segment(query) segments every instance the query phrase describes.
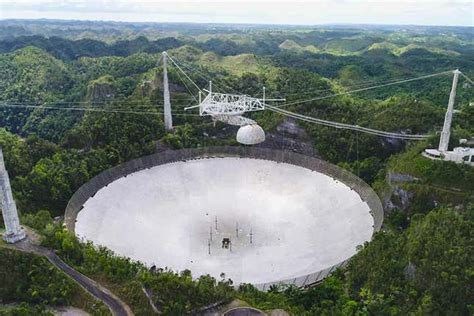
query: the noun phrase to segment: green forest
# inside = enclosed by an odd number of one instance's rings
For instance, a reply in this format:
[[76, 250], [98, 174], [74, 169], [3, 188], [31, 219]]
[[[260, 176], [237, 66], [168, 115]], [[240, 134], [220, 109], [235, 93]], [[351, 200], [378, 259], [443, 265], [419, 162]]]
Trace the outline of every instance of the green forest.
[[[129, 305], [136, 315], [154, 315], [151, 302], [164, 315], [197, 314], [204, 307], [237, 299], [265, 311], [281, 309], [293, 315], [474, 315], [474, 168], [468, 165], [426, 159], [420, 155], [425, 148], [437, 148], [451, 88], [452, 74], [447, 74], [395, 85], [384, 85], [390, 82], [460, 69], [467, 77], [474, 78], [474, 41], [470, 27], [329, 26], [325, 27], [206, 25], [28, 20], [1, 20], [0, 25], [0, 141], [22, 224], [40, 235], [42, 245], [53, 250], [69, 265], [108, 288]], [[263, 85], [269, 98], [286, 98], [287, 110], [322, 119], [399, 133], [433, 135], [424, 141], [408, 141], [382, 137], [294, 120], [270, 111], [255, 112], [248, 115], [277, 140], [259, 145], [311, 154], [349, 170], [371, 185], [380, 197], [385, 210], [384, 226], [371, 242], [363, 245], [345, 268], [338, 270], [319, 284], [303, 289], [292, 286], [273, 287], [267, 292], [259, 291], [249, 283], [234, 287], [232, 280], [205, 275], [195, 279], [192, 271], [173, 271], [163, 267], [154, 272], [142, 263], [118, 256], [109, 249], [80, 241], [62, 226], [65, 207], [76, 190], [100, 172], [135, 158], [165, 150], [222, 145], [239, 145], [235, 139], [236, 129], [198, 116], [196, 111], [184, 111], [184, 107], [198, 104], [192, 95], [197, 92], [172, 64], [168, 70], [175, 131], [168, 133], [164, 130], [161, 52], [165, 50], [183, 66], [193, 81], [206, 88], [211, 77], [217, 92], [241, 93], [261, 98]], [[75, 306], [95, 315], [108, 315], [108, 308], [96, 300], [41, 257], [17, 251], [0, 241], [0, 315], [49, 315], [55, 306]], [[472, 140], [474, 136], [473, 86], [460, 77], [455, 105], [450, 148], [457, 147], [460, 139]], [[286, 135], [279, 127], [293, 121], [303, 132], [298, 135]], [[349, 94], [345, 92], [377, 85], [383, 87]], [[142, 288], [148, 289], [152, 296], [148, 299]]]

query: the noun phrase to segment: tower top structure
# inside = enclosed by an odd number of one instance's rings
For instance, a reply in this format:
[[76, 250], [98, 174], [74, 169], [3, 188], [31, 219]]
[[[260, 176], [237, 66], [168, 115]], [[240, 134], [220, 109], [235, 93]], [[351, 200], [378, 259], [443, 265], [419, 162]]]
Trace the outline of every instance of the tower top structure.
[[454, 106], [456, 94], [457, 83], [460, 75], [464, 76], [469, 82], [473, 82], [457, 69], [453, 71], [454, 76], [453, 77], [452, 86], [449, 98], [447, 110], [445, 116], [444, 124], [441, 133], [438, 149], [425, 149], [422, 155], [430, 159], [445, 160], [474, 166], [474, 149], [467, 147], [455, 147], [452, 151], [448, 151], [448, 147], [450, 139], [452, 120], [454, 111]]

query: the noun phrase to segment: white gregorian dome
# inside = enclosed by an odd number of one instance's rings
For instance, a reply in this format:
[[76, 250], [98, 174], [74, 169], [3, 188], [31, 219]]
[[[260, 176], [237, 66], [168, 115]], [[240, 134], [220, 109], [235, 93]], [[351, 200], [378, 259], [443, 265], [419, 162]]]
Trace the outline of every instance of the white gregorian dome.
[[264, 141], [265, 141], [265, 135], [264, 131], [259, 125], [255, 124], [250, 124], [252, 125], [246, 125], [239, 128], [236, 138], [239, 143], [247, 145], [252, 145], [260, 143]]

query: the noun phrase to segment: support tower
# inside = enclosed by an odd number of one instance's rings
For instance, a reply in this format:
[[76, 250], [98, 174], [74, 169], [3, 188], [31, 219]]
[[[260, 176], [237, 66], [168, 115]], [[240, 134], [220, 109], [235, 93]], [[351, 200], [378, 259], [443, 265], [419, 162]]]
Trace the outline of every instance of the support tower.
[[456, 94], [456, 90], [458, 79], [460, 72], [457, 68], [453, 73], [454, 73], [453, 81], [449, 99], [448, 103], [448, 107], [446, 112], [444, 124], [443, 129], [441, 133], [440, 141], [438, 149], [439, 152], [445, 152], [448, 150], [448, 146], [450, 138], [450, 134], [452, 118], [454, 109], [454, 105]]
[[167, 53], [163, 51], [162, 55], [163, 59], [163, 86], [164, 108], [164, 122], [166, 131], [171, 131], [173, 127], [172, 124], [172, 118], [171, 109], [170, 98], [169, 87], [167, 71]]
[[25, 238], [26, 236], [24, 229], [20, 226], [18, 214], [15, 202], [13, 198], [8, 174], [5, 166], [2, 149], [0, 146], [0, 197], [2, 213], [6, 230], [3, 236], [4, 240], [9, 243], [14, 243], [21, 240]]

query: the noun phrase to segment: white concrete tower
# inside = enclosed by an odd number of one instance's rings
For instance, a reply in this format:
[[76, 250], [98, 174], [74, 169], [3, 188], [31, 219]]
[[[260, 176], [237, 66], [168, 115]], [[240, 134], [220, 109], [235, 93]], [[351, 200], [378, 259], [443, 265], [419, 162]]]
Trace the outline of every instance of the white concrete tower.
[[23, 239], [26, 237], [24, 229], [20, 226], [18, 214], [15, 202], [13, 198], [8, 174], [5, 166], [2, 149], [0, 146], [0, 197], [2, 213], [6, 230], [3, 236], [4, 240], [9, 243], [14, 243]]
[[454, 104], [456, 94], [456, 90], [458, 79], [460, 72], [457, 68], [453, 73], [454, 73], [451, 92], [449, 98], [447, 111], [445, 117], [444, 125], [441, 134], [439, 146], [438, 148], [439, 152], [445, 152], [448, 150], [448, 146], [450, 137], [450, 133], [452, 120]]
[[171, 106], [170, 101], [169, 86], [167, 72], [167, 54], [168, 53], [164, 52], [162, 53], [163, 59], [163, 85], [164, 107], [164, 122], [166, 131], [171, 131], [173, 127], [172, 125], [172, 121]]

